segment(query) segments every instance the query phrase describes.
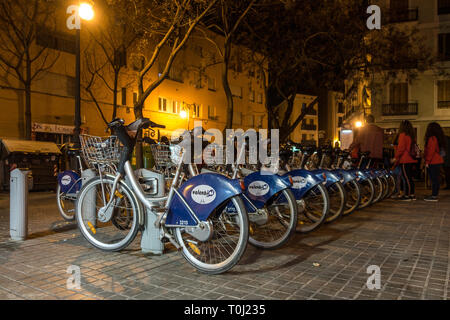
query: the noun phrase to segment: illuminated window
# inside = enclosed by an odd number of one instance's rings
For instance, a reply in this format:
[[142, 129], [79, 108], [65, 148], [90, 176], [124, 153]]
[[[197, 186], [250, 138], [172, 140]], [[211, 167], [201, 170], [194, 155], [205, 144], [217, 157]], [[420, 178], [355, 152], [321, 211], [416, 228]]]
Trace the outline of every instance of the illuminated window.
[[163, 112], [167, 112], [167, 99], [160, 97], [159, 98], [159, 111]]

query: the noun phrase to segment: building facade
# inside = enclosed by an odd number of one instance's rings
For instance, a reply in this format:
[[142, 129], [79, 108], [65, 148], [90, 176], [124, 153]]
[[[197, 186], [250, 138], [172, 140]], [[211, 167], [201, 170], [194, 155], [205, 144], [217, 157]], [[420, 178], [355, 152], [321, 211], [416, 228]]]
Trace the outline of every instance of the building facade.
[[[166, 125], [166, 129], [159, 129], [159, 136], [170, 136], [177, 129], [192, 129], [195, 121], [201, 121], [204, 129], [215, 128], [223, 130], [226, 123], [227, 100], [221, 82], [221, 65], [218, 60], [217, 48], [198, 34], [191, 37], [176, 57], [169, 75], [151, 94], [145, 102], [143, 115], [157, 123]], [[65, 19], [60, 19], [57, 31], [52, 32], [45, 30], [37, 34], [35, 46], [38, 51], [42, 43], [52, 44], [50, 51], [57, 56], [56, 63], [48, 70], [42, 72], [32, 84], [31, 103], [32, 131], [32, 140], [51, 141], [61, 144], [73, 140], [75, 92], [75, 31], [66, 29]], [[251, 67], [241, 63], [239, 58], [245, 48], [235, 47], [229, 78], [234, 104], [233, 128], [267, 128], [267, 120], [262, 76]], [[20, 139], [24, 137], [24, 92], [20, 84], [11, 74], [3, 69], [0, 79], [0, 106], [4, 111], [0, 117], [0, 137]], [[135, 120], [133, 106], [137, 99], [137, 73], [131, 50], [124, 52], [123, 76], [119, 79], [117, 116], [129, 123]], [[81, 108], [82, 132], [94, 135], [104, 136], [106, 127], [94, 102], [82, 88], [81, 93]], [[99, 84], [93, 90], [103, 113], [108, 121], [112, 120], [113, 104], [113, 96], [111, 91]], [[165, 61], [161, 60], [149, 71], [148, 81], [156, 79], [162, 71]], [[89, 33], [81, 27], [81, 52], [89, 45]], [[81, 77], [86, 82], [85, 64], [82, 60]], [[66, 17], [65, 8], [61, 8], [60, 16]], [[111, 80], [112, 75], [105, 74], [106, 82]], [[100, 58], [102, 53], [95, 52]], [[100, 23], [94, 19], [91, 23]]]
[[[316, 103], [313, 109], [305, 115], [304, 119], [301, 122], [293, 131], [288, 138], [293, 142], [298, 143], [307, 144], [317, 146], [319, 137], [318, 131], [319, 129], [318, 118], [318, 103]], [[309, 104], [317, 98], [314, 96], [303, 94], [297, 94], [294, 99], [292, 113], [289, 120], [289, 125], [291, 125], [298, 117], [304, 109], [306, 109]], [[277, 108], [279, 115], [282, 120], [287, 108], [287, 102], [283, 101]]]
[[436, 55], [440, 72], [433, 69], [418, 73], [417, 77], [408, 78], [407, 72], [400, 72], [395, 79], [386, 81], [379, 75], [375, 75], [374, 83], [370, 85], [367, 81], [361, 81], [354, 83], [350, 80], [346, 83], [346, 91], [351, 93], [346, 105], [345, 123], [352, 124], [363, 120], [365, 114], [373, 114], [376, 120], [376, 124], [385, 129], [385, 146], [389, 146], [398, 129], [400, 122], [405, 119], [411, 121], [416, 131], [418, 144], [422, 149], [424, 145], [424, 138], [427, 125], [432, 121], [436, 121], [443, 127], [446, 134], [450, 136], [450, 79], [448, 71], [450, 71], [450, 1], [444, 0], [432, 0], [428, 1], [412, 0], [383, 0], [372, 2], [381, 6], [384, 23], [392, 23], [400, 27], [416, 27], [424, 39], [423, 46], [428, 46]]

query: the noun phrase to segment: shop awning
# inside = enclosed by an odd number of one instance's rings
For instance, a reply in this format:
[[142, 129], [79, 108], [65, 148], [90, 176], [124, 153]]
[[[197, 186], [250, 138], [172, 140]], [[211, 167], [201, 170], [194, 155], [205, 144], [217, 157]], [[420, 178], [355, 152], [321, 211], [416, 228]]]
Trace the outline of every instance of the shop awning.
[[14, 152], [27, 153], [52, 154], [61, 154], [61, 152], [55, 143], [51, 142], [32, 141], [26, 140], [2, 139], [0, 139], [0, 147], [2, 156], [5, 156], [9, 154]]

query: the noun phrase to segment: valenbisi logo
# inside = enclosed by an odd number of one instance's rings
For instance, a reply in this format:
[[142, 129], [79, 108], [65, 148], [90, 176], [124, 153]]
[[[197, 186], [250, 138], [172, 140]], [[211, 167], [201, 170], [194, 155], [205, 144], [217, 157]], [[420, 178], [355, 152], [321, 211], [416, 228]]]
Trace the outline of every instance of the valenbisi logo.
[[307, 184], [307, 179], [303, 177], [299, 176], [294, 176], [296, 177], [292, 177], [293, 183], [292, 188], [296, 189], [300, 189], [306, 186]]
[[69, 175], [66, 175], [62, 177], [61, 180], [61, 184], [65, 186], [69, 185], [71, 183], [72, 179]]
[[269, 185], [266, 182], [262, 181], [255, 181], [251, 183], [250, 182], [249, 188], [248, 186], [249, 191], [252, 195], [259, 196], [260, 196], [264, 195], [268, 193], [270, 189]]
[[191, 195], [192, 199], [197, 203], [202, 204], [208, 204], [214, 201], [216, 197], [216, 191], [211, 187], [207, 185], [199, 185], [192, 190]]

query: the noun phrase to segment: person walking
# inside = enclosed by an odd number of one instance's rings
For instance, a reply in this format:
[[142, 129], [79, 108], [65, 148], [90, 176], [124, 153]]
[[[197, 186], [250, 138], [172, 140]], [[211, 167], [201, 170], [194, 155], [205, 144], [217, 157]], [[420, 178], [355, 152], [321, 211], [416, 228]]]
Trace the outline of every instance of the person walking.
[[413, 174], [412, 170], [414, 165], [417, 161], [411, 154], [411, 148], [415, 145], [416, 141], [414, 129], [410, 121], [406, 120], [403, 120], [400, 125], [399, 130], [398, 146], [395, 154], [394, 161], [395, 164], [400, 166], [404, 184], [404, 195], [397, 200], [406, 201], [416, 200], [415, 193], [415, 186], [414, 182], [412, 178]]
[[440, 125], [435, 122], [431, 122], [427, 127], [425, 138], [425, 146], [424, 157], [426, 170], [427, 170], [431, 180], [432, 190], [432, 194], [424, 198], [425, 201], [438, 201], [438, 197], [440, 185], [440, 169], [444, 162], [444, 158], [446, 150], [446, 139], [443, 131]]
[[360, 128], [358, 134], [356, 135], [352, 145], [359, 147], [359, 152], [370, 152], [368, 158], [365, 158], [361, 165], [361, 169], [365, 169], [369, 163], [375, 164], [379, 163], [383, 161], [383, 151], [384, 133], [383, 129], [374, 124], [375, 120], [374, 115], [366, 115], [366, 125]]

